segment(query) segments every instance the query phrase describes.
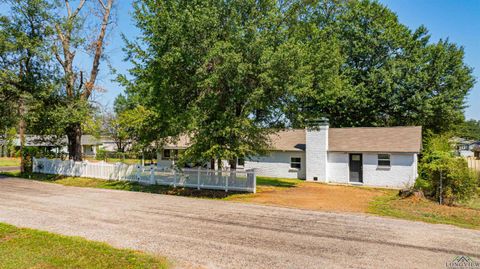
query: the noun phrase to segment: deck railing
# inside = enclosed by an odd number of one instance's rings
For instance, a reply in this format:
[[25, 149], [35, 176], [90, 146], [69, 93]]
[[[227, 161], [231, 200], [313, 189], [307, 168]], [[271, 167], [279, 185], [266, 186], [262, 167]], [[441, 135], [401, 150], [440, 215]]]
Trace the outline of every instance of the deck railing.
[[109, 180], [121, 180], [137, 182], [144, 184], [153, 184], [202, 189], [210, 189], [230, 191], [235, 191], [256, 192], [256, 176], [254, 170], [227, 170], [229, 171], [195, 168], [187, 168], [181, 169], [166, 167], [158, 167], [154, 165], [147, 166], [118, 163], [115, 164], [103, 162], [76, 162], [69, 160], [65, 161], [54, 159], [49, 159], [43, 158], [41, 159], [33, 158], [33, 172], [48, 174], [54, 174], [68, 176], [95, 178]]

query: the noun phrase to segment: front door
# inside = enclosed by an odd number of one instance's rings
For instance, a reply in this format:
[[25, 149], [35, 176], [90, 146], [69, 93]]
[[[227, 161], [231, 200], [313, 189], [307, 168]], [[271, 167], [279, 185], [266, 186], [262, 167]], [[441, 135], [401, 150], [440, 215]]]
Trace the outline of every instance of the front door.
[[363, 167], [362, 154], [349, 154], [349, 177], [350, 182], [356, 182], [360, 183], [363, 182], [363, 171], [362, 173]]

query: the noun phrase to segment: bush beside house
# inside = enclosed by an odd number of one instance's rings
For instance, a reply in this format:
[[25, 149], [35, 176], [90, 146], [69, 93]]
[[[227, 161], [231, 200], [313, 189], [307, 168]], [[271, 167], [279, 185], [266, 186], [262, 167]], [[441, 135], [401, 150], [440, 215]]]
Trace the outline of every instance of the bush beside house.
[[420, 178], [417, 180], [416, 187], [424, 191], [427, 196], [443, 201], [444, 204], [452, 205], [457, 202], [468, 201], [477, 193], [478, 184], [475, 173], [469, 169], [467, 162], [464, 158], [456, 157], [453, 151], [453, 147], [449, 141], [449, 137], [445, 135], [440, 136], [433, 136], [429, 138], [423, 153], [419, 166]]

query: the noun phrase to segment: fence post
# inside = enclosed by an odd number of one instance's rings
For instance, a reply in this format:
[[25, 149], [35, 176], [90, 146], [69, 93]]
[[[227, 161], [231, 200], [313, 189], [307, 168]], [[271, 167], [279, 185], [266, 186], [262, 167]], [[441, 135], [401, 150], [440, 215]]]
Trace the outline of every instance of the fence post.
[[226, 182], [225, 185], [225, 192], [228, 192], [228, 181], [231, 175], [232, 175], [232, 171], [230, 171], [229, 175], [225, 177]]
[[74, 172], [75, 164], [74, 166], [75, 163], [73, 159], [71, 159], [70, 161], [71, 171], [70, 175], [71, 174], [70, 176], [74, 177]]
[[155, 169], [153, 164], [151, 164], [150, 167], [150, 180], [151, 184], [154, 184], [152, 185], [156, 184], [155, 178], [154, 177], [154, 173]]
[[98, 163], [99, 165], [100, 174], [99, 174], [98, 178], [104, 179], [104, 165], [105, 161], [101, 160], [103, 161], [101, 161]]
[[88, 161], [86, 159], [82, 164], [81, 177], [88, 177], [87, 169], [88, 165]]
[[140, 181], [140, 167], [141, 167], [138, 163], [137, 166], [136, 177], [137, 181]]
[[32, 172], [35, 173], [36, 171], [36, 167], [37, 167], [36, 163], [37, 161], [35, 157], [33, 157], [32, 160]]
[[198, 167], [197, 172], [197, 189], [200, 190], [200, 167]]
[[175, 168], [171, 168], [173, 169], [174, 180], [173, 185], [175, 189], [176, 187], [176, 182], [177, 178], [176, 180], [177, 175], [176, 177], [176, 172]]
[[254, 169], [252, 170], [253, 182], [253, 193], [256, 193], [256, 174]]

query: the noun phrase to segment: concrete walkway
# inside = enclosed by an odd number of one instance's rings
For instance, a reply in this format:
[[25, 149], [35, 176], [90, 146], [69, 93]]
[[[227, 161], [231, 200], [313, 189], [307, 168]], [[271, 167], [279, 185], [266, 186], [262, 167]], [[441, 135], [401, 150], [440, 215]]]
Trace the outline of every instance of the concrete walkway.
[[480, 260], [480, 231], [458, 228], [446, 225], [436, 225], [377, 217], [361, 214], [337, 214], [210, 200], [120, 191], [71, 187], [18, 179], [2, 178], [0, 182], [0, 221], [23, 227], [29, 227], [61, 234], [82, 236], [88, 239], [106, 242], [117, 247], [136, 249], [168, 257], [174, 261], [178, 267], [202, 266], [208, 268], [442, 268], [457, 255], [467, 255], [476, 260]]

